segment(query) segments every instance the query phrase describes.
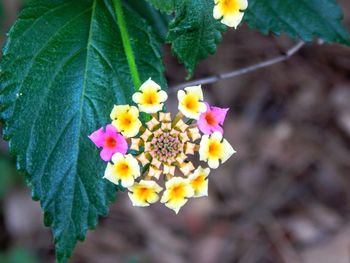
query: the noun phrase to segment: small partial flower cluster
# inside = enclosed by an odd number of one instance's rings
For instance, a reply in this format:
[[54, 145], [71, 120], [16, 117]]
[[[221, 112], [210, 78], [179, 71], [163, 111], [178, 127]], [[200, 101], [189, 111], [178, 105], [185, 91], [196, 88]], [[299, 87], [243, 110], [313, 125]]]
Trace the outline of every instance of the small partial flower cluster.
[[[131, 97], [137, 106], [125, 105], [114, 106], [110, 115], [112, 123], [92, 133], [89, 137], [97, 147], [102, 148], [100, 154], [102, 159], [108, 163], [105, 172], [104, 178], [127, 189], [131, 201], [134, 206], [148, 206], [160, 200], [166, 206], [178, 213], [179, 209], [192, 197], [208, 196], [208, 177], [210, 169], [216, 169], [220, 163], [224, 163], [235, 151], [223, 136], [223, 125], [228, 109], [213, 107], [203, 101], [203, 94], [200, 86], [192, 86], [179, 91], [177, 95], [179, 111], [172, 120], [170, 113], [162, 111], [164, 104], [168, 97], [167, 93], [156, 83], [150, 79], [140, 86], [140, 90]], [[201, 166], [195, 167], [189, 159], [194, 158], [198, 153], [200, 161], [207, 162], [209, 169]], [[140, 111], [150, 115], [149, 120], [143, 125], [140, 119]], [[164, 180], [165, 186], [160, 185]]]
[[220, 19], [222, 23], [230, 27], [232, 27], [237, 28], [238, 26], [241, 22], [243, 18], [244, 14], [244, 10], [246, 10], [248, 6], [248, 1], [246, 0], [214, 0], [215, 4], [213, 12], [213, 15], [215, 19]]

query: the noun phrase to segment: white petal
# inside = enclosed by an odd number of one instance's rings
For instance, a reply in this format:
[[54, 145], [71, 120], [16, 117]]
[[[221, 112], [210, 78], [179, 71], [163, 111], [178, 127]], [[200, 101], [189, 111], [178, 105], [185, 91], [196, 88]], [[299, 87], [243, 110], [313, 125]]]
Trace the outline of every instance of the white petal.
[[207, 161], [208, 157], [208, 148], [209, 136], [207, 135], [203, 135], [200, 144], [199, 153], [200, 157], [200, 161]]
[[143, 202], [134, 197], [132, 193], [128, 193], [130, 199], [134, 207], [135, 206], [146, 207], [150, 205], [146, 202]]
[[240, 6], [240, 10], [244, 10], [247, 9], [248, 5], [248, 1], [246, 0], [238, 0]]
[[133, 106], [131, 106], [129, 110], [129, 114], [130, 112], [133, 116], [138, 117], [139, 115], [139, 109], [138, 111], [137, 107]]
[[179, 102], [183, 100], [183, 99], [186, 95], [186, 94], [183, 90], [179, 90], [177, 94], [177, 97]]
[[103, 177], [104, 178], [117, 185], [119, 184], [119, 180], [117, 176], [114, 173], [113, 165], [110, 163], [108, 163], [106, 168], [105, 173]]
[[195, 197], [196, 197], [208, 196], [208, 180], [205, 180], [204, 184], [196, 194]]
[[119, 162], [119, 161], [124, 159], [124, 157], [121, 153], [117, 152], [119, 153], [115, 153], [112, 157], [112, 161], [114, 164], [118, 162]]
[[163, 194], [160, 202], [163, 203], [165, 203], [169, 201], [169, 191], [165, 191]]
[[166, 92], [162, 90], [158, 92], [160, 102], [165, 102], [167, 100], [168, 96]]
[[139, 92], [137, 92], [133, 94], [132, 99], [136, 104], [139, 104], [141, 101], [142, 94]]
[[128, 105], [114, 105], [114, 106], [110, 115], [110, 117], [113, 121], [115, 119], [122, 114], [129, 110], [130, 106]]
[[236, 154], [236, 152], [232, 147], [229, 142], [225, 139], [223, 141], [223, 155], [221, 159], [222, 163], [226, 162], [235, 152]]
[[131, 187], [134, 183], [134, 178], [131, 176], [130, 176], [125, 179], [121, 180], [121, 185], [125, 188]]
[[210, 139], [219, 141], [220, 142], [221, 142], [223, 137], [221, 133], [217, 131], [211, 134]]
[[194, 191], [192, 187], [190, 186], [189, 181], [187, 181], [187, 185], [185, 187], [185, 194], [186, 198], [189, 198], [194, 196]]
[[207, 106], [204, 104], [206, 103], [200, 102], [199, 112], [202, 113], [207, 111]]
[[217, 5], [216, 5], [213, 10], [213, 17], [216, 19], [220, 19], [223, 15], [223, 14], [220, 7]]
[[237, 12], [231, 15], [228, 15], [224, 16], [222, 20], [220, 21], [224, 24], [230, 27], [232, 27], [237, 28], [241, 21], [242, 21], [244, 15], [245, 14], [241, 12]]
[[188, 111], [187, 108], [180, 104], [179, 105], [178, 110], [186, 117], [190, 119], [198, 120], [200, 118], [201, 112], [196, 112]]
[[135, 179], [140, 176], [140, 167], [137, 160], [130, 154], [127, 154], [125, 157], [126, 160], [131, 167], [132, 171], [132, 173]]
[[171, 209], [175, 211], [176, 215], [179, 212], [180, 208], [186, 204], [188, 200], [186, 199], [182, 199], [176, 202], [171, 202], [171, 201], [165, 204], [165, 206], [166, 206]]
[[199, 100], [203, 100], [203, 93], [200, 85], [198, 86], [194, 86], [186, 87], [185, 89], [187, 93], [191, 93], [196, 95], [199, 99]]
[[151, 114], [152, 113], [156, 113], [162, 110], [164, 104], [162, 103], [159, 104], [154, 106], [140, 105], [139, 104], [140, 111]]
[[143, 92], [149, 88], [156, 89], [156, 90], [160, 90], [162, 88], [159, 85], [150, 78], [147, 81], [142, 84], [139, 90], [141, 90]]
[[219, 167], [219, 160], [217, 159], [211, 158], [213, 159], [209, 159], [208, 162], [208, 166], [213, 169], [215, 169]]
[[148, 204], [149, 203], [153, 203], [152, 204], [157, 202], [159, 199], [159, 197], [156, 193], [152, 193], [150, 198], [147, 199]]

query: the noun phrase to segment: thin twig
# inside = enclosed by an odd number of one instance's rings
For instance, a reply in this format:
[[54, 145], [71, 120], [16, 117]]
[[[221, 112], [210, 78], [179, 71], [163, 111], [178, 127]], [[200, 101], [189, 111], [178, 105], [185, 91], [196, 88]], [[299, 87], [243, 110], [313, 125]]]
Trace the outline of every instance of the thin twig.
[[174, 92], [180, 89], [190, 86], [202, 85], [214, 83], [225, 79], [237, 77], [257, 70], [263, 68], [268, 67], [273, 65], [287, 60], [297, 53], [305, 44], [304, 40], [299, 42], [286, 51], [285, 54], [276, 57], [256, 64], [245, 67], [240, 69], [225, 73], [196, 80], [187, 82], [180, 84], [174, 86], [169, 89], [170, 92]]

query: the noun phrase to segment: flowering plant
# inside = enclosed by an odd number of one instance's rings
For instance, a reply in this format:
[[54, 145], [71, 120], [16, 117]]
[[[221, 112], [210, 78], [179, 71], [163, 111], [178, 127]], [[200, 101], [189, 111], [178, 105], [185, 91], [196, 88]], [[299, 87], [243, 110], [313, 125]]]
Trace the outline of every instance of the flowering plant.
[[[227, 110], [212, 106], [203, 100], [202, 90], [199, 86], [239, 75], [289, 59], [306, 43], [317, 37], [319, 43], [336, 43], [350, 45], [350, 37], [342, 22], [343, 15], [335, 0], [299, 1], [289, 0], [67, 0], [32, 0], [27, 2], [8, 35], [0, 62], [0, 121], [4, 123], [4, 138], [9, 141], [9, 149], [16, 157], [17, 167], [27, 175], [26, 180], [32, 189], [33, 199], [41, 202], [45, 224], [52, 228], [58, 262], [67, 262], [78, 240], [83, 240], [88, 229], [94, 229], [100, 216], [107, 216], [109, 204], [115, 200], [116, 189], [126, 188], [132, 204], [139, 206], [147, 206], [158, 201], [177, 212], [192, 197], [206, 196], [210, 171], [226, 161], [234, 151], [230, 145], [223, 137], [224, 130], [223, 125]], [[215, 72], [215, 76], [183, 83], [167, 83], [164, 72], [162, 45], [170, 45], [172, 53], [187, 70], [188, 79], [192, 77], [199, 62], [215, 52], [226, 31], [245, 30], [256, 29], [264, 34], [279, 35], [283, 33], [299, 41], [287, 51], [277, 58], [226, 73]], [[163, 109], [168, 96], [165, 91], [168, 84], [178, 88], [178, 113], [172, 115]], [[246, 34], [241, 34], [237, 39], [244, 43]], [[238, 51], [232, 42], [232, 53]], [[250, 53], [243, 54], [250, 58]]]
[[[163, 189], [157, 182], [164, 178], [165, 184], [164, 191], [160, 201], [177, 213], [182, 206], [187, 202], [188, 198], [206, 196], [208, 192], [208, 176], [211, 169], [200, 166], [196, 168], [189, 159], [194, 153], [199, 153], [199, 159], [207, 163], [210, 168], [214, 169], [218, 168], [220, 162], [224, 163], [235, 151], [223, 136], [223, 123], [228, 110], [210, 106], [204, 101], [201, 86], [194, 86], [178, 91], [178, 112], [172, 120], [170, 113], [162, 111], [168, 94], [156, 83], [150, 79], [141, 85], [139, 92], [134, 93], [133, 100], [138, 107], [127, 105], [115, 105], [110, 115], [113, 124], [106, 125], [106, 132], [101, 128], [94, 132], [89, 137], [96, 146], [102, 148], [101, 158], [108, 162], [104, 177], [113, 183], [128, 189], [130, 199], [134, 206], [147, 206], [158, 201], [160, 193]], [[151, 119], [142, 126], [139, 116], [139, 111], [151, 114]], [[135, 154], [126, 154], [127, 149], [132, 150]], [[184, 123], [185, 117], [188, 121]]]

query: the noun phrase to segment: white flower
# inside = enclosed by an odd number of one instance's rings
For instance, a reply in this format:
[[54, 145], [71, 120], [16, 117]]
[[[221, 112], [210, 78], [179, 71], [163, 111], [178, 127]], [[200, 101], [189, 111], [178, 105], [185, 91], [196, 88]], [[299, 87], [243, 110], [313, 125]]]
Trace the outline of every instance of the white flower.
[[122, 186], [127, 188], [134, 184], [134, 180], [140, 176], [140, 168], [138, 163], [136, 159], [130, 154], [125, 155], [125, 156], [120, 153], [113, 154], [112, 161], [114, 163], [108, 163], [105, 173], [104, 177], [111, 182], [118, 185], [120, 180]]
[[222, 164], [236, 152], [228, 142], [225, 138], [224, 140], [220, 132], [215, 132], [210, 135], [204, 135], [200, 143], [199, 153], [200, 155], [200, 160], [208, 162], [209, 167], [213, 169], [218, 168], [221, 160]]

